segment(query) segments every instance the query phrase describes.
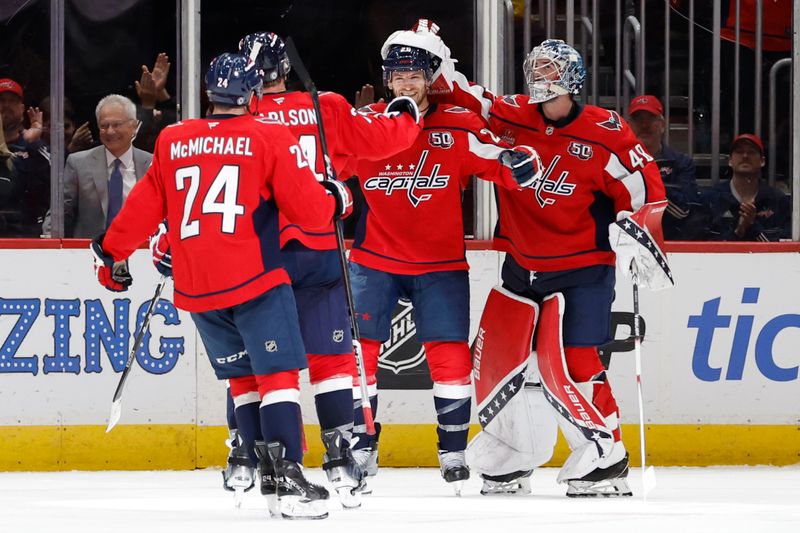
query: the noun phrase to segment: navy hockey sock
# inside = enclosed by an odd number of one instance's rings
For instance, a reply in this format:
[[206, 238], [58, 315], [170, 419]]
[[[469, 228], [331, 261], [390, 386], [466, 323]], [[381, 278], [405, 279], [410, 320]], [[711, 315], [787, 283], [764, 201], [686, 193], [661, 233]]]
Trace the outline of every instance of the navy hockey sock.
[[303, 456], [302, 434], [303, 432], [301, 412], [299, 403], [286, 401], [261, 405], [260, 411], [261, 427], [265, 442], [280, 441], [285, 447], [285, 458], [292, 461], [302, 464]]
[[227, 425], [230, 430], [237, 429], [238, 427], [235, 415], [235, 407], [230, 387], [227, 387], [227, 402], [226, 409]]
[[466, 448], [469, 426], [470, 412], [471, 406], [469, 397], [465, 398], [445, 398], [434, 396], [434, 401], [437, 414], [438, 425], [437, 432], [439, 440], [439, 449], [443, 451], [460, 451]]
[[354, 424], [354, 413], [352, 401], [352, 390], [349, 386], [345, 389], [335, 390], [323, 393], [319, 393], [315, 395], [315, 404], [321, 430], [337, 429], [341, 432], [344, 439], [349, 443], [352, 437]]
[[253, 460], [254, 464], [257, 464], [258, 460], [255, 454], [254, 447], [255, 440], [263, 440], [259, 410], [259, 402], [253, 402], [242, 405], [235, 409], [235, 420], [237, 424], [240, 437], [249, 457]]

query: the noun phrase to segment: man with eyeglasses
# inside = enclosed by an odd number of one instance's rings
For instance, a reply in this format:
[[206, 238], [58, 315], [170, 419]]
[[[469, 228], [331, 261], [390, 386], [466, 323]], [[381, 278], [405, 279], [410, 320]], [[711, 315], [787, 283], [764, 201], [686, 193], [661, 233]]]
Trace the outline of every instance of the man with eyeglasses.
[[665, 240], [698, 240], [704, 237], [707, 231], [706, 224], [707, 220], [705, 210], [701, 207], [696, 178], [695, 166], [691, 157], [676, 150], [664, 143], [664, 135], [668, 127], [664, 114], [664, 107], [655, 95], [637, 95], [631, 101], [628, 108], [628, 124], [633, 132], [657, 163], [669, 202], [662, 221]]
[[[139, 124], [136, 118], [136, 106], [131, 100], [121, 95], [111, 94], [101, 99], [96, 108], [96, 115], [101, 146], [69, 155], [66, 162], [64, 182], [65, 237], [91, 238], [105, 231], [121, 208], [131, 189], [151, 165], [152, 155], [132, 146]], [[51, 225], [49, 215], [43, 226], [44, 233], [49, 234]]]

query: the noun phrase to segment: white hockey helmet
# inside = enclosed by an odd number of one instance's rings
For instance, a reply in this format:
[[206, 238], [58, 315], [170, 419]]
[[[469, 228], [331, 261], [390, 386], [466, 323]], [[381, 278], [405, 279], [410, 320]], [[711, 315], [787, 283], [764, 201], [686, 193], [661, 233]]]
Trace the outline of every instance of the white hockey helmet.
[[533, 49], [523, 63], [523, 70], [532, 102], [539, 103], [547, 101], [564, 94], [578, 94], [582, 88], [586, 78], [586, 72], [581, 55], [572, 47], [561, 40], [549, 39], [544, 41]]

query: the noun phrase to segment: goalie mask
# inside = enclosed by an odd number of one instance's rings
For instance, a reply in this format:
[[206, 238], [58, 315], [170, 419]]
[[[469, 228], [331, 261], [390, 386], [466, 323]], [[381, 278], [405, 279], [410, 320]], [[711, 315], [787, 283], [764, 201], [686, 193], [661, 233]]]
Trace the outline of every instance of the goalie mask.
[[260, 73], [257, 69], [249, 68], [249, 61], [247, 57], [239, 54], [223, 53], [212, 60], [205, 78], [207, 93], [210, 102], [232, 106], [246, 106], [254, 92], [260, 92], [263, 83]]
[[291, 69], [290, 61], [286, 52], [284, 42], [277, 34], [270, 32], [260, 32], [247, 35], [239, 41], [239, 53], [247, 57], [251, 65], [263, 72], [264, 83], [269, 84], [287, 76]]
[[382, 64], [383, 78], [384, 85], [388, 87], [393, 72], [402, 71], [408, 72], [419, 71], [423, 72], [427, 85], [431, 82], [433, 77], [433, 73], [438, 66], [429, 53], [425, 50], [411, 46], [399, 45], [393, 45], [389, 49], [385, 59]]
[[531, 101], [535, 103], [545, 102], [562, 95], [568, 94], [577, 95], [581, 90], [586, 78], [586, 72], [581, 55], [572, 47], [561, 40], [549, 39], [544, 41], [538, 46], [534, 47], [523, 63], [523, 70], [529, 89]]

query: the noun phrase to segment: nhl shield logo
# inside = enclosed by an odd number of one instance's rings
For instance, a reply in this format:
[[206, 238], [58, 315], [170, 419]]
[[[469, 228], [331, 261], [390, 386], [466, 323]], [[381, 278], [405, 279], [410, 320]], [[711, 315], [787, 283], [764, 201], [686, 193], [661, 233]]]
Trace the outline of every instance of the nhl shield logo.
[[267, 352], [272, 353], [277, 352], [278, 348], [277, 343], [275, 340], [269, 340], [265, 342], [265, 348]]
[[554, 131], [554, 129], [552, 126], [548, 126], [545, 131], [546, 135], [552, 135]]
[[410, 302], [401, 300], [398, 306], [398, 310], [391, 320], [391, 336], [382, 346], [379, 362], [379, 367], [390, 371], [395, 375], [423, 364], [425, 360], [424, 347], [415, 339], [416, 327], [412, 319], [412, 306]]
[[337, 343], [341, 343], [343, 341], [344, 337], [344, 331], [340, 329], [338, 329], [333, 331], [332, 338], [333, 342]]

